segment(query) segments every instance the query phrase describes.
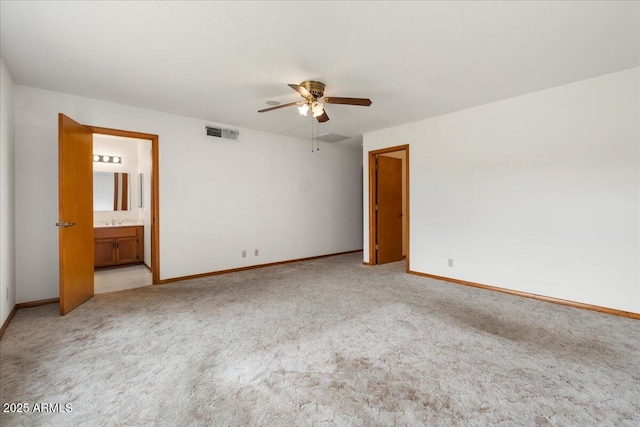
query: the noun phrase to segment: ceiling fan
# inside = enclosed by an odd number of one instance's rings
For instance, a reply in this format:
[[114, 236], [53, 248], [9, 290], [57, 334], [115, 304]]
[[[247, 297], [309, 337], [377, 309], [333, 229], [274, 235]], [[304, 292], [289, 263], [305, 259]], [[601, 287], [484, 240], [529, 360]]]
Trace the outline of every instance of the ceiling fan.
[[294, 84], [287, 85], [298, 92], [304, 99], [304, 101], [298, 101], [280, 105], [257, 111], [260, 113], [271, 111], [282, 108], [298, 105], [300, 114], [306, 116], [310, 110], [319, 123], [328, 121], [329, 119], [324, 109], [324, 104], [337, 104], [363, 106], [370, 106], [373, 102], [367, 98], [328, 97], [323, 98], [324, 94], [325, 84], [318, 81], [304, 81], [298, 85]]

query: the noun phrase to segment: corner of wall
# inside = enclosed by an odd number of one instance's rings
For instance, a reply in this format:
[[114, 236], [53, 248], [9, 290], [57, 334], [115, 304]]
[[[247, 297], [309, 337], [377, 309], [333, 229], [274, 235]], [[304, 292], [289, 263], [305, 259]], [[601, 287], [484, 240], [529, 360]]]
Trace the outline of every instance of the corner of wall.
[[0, 233], [2, 237], [0, 241], [0, 325], [4, 324], [12, 311], [16, 303], [15, 220], [15, 127], [14, 82], [2, 58], [0, 58]]
[[638, 129], [638, 133], [639, 137], [637, 138], [638, 146], [638, 214], [637, 216], [638, 220], [638, 239], [637, 243], [639, 247], [638, 254], [638, 286], [637, 307], [637, 311], [640, 312], [640, 67], [636, 67], [637, 76], [636, 80], [637, 84], [637, 93], [638, 95], [636, 99], [636, 112], [635, 117], [639, 118], [637, 123]]

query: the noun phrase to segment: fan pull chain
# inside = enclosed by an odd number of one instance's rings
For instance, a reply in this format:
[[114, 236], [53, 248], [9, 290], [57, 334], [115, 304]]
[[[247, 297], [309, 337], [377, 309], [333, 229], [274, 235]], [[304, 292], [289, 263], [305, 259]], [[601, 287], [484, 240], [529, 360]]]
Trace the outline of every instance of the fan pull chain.
[[[318, 123], [312, 115], [311, 117], [311, 152], [318, 151], [320, 150], [319, 131], [319, 121]], [[315, 125], [315, 134], [314, 131], [314, 121], [316, 122]], [[315, 140], [315, 145], [314, 142], [314, 138]]]

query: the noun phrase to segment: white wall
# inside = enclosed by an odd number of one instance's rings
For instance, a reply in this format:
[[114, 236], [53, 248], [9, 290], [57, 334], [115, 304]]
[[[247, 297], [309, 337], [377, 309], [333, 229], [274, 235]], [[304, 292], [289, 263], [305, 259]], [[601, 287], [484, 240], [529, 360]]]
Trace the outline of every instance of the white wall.
[[[363, 157], [367, 171], [367, 154], [370, 150], [410, 143], [410, 269], [416, 271], [633, 312], [640, 313], [640, 122], [639, 91], [640, 69], [635, 68], [365, 135]], [[364, 224], [364, 248], [368, 247], [368, 225]], [[454, 258], [454, 268], [447, 267], [448, 258]], [[365, 172], [363, 186], [368, 189], [368, 177]], [[364, 206], [368, 206], [368, 193], [364, 191]]]
[[0, 237], [0, 326], [4, 323], [16, 303], [15, 237], [15, 170], [14, 163], [15, 143], [14, 120], [14, 84], [11, 76], [4, 63], [0, 57]]
[[[58, 289], [57, 203], [57, 113], [61, 112], [82, 123], [96, 126], [159, 134], [160, 225], [160, 275], [162, 279], [358, 249], [362, 248], [362, 209], [360, 201], [361, 151], [323, 143], [321, 152], [310, 153], [308, 141], [239, 128], [239, 142], [205, 136], [205, 125], [215, 123], [16, 85], [16, 221], [18, 302], [57, 297]], [[260, 249], [260, 257], [253, 257], [254, 249]], [[247, 258], [241, 258], [241, 250], [247, 250]]]

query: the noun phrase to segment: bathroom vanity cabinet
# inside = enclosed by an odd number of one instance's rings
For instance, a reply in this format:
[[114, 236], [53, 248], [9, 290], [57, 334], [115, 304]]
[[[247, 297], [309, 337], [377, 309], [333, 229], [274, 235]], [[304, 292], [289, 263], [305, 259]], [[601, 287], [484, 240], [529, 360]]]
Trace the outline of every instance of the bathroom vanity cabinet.
[[95, 248], [94, 263], [94, 267], [100, 267], [138, 263], [142, 263], [144, 259], [144, 226], [110, 226], [108, 227], [98, 227], [94, 228], [94, 244]]

